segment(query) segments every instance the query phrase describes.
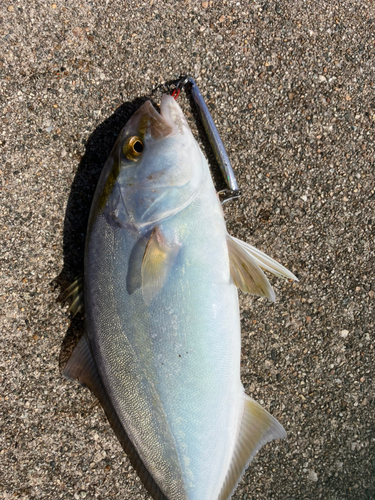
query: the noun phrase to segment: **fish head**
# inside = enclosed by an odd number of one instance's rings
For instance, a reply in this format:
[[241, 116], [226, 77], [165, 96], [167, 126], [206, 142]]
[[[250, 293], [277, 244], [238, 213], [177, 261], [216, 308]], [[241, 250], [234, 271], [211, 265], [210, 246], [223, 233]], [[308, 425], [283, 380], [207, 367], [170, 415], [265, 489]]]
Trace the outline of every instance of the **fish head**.
[[123, 204], [122, 211], [134, 225], [140, 229], [177, 213], [191, 203], [201, 189], [204, 178], [208, 171], [207, 164], [199, 147], [193, 136], [180, 107], [172, 96], [163, 96], [160, 107], [160, 114], [154, 107], [150, 101], [146, 101], [130, 119], [120, 134], [112, 153], [113, 165], [117, 166], [117, 192], [120, 191], [121, 195], [117, 202]]

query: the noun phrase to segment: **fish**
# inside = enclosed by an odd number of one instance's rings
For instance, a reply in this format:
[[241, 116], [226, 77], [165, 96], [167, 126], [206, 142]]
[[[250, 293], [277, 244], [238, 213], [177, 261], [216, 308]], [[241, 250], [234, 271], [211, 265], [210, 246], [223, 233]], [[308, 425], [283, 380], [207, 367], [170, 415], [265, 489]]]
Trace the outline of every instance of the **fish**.
[[241, 335], [238, 290], [275, 300], [275, 294], [263, 271], [268, 271], [279, 277], [297, 279], [291, 272], [256, 248], [228, 234], [222, 207], [214, 186], [207, 161], [192, 133], [183, 112], [173, 97], [166, 95], [161, 98], [160, 113], [149, 100], [138, 109], [123, 128], [103, 169], [93, 199], [87, 229], [82, 293], [85, 313], [85, 330], [64, 369], [63, 376], [89, 388], [99, 400], [116, 435], [143, 483], [154, 500], [226, 500], [230, 498], [251, 460], [266, 442], [286, 437], [286, 432], [279, 422], [245, 393], [240, 377]]

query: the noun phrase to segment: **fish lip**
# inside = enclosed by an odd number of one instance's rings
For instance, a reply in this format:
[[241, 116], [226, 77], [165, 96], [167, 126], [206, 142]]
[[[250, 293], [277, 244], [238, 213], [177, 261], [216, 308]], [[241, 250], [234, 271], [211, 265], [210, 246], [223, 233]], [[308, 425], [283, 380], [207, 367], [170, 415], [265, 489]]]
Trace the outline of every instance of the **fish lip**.
[[184, 134], [188, 130], [190, 130], [185, 117], [182, 110], [173, 96], [169, 95], [163, 95], [161, 100], [160, 109], [160, 113], [163, 118], [172, 126], [176, 134]]
[[169, 114], [165, 112], [165, 106], [162, 98], [161, 109], [161, 114], [157, 111], [150, 100], [147, 100], [133, 115], [128, 122], [126, 128], [127, 131], [131, 130], [130, 134], [139, 132], [138, 133], [141, 137], [150, 138], [157, 140], [165, 138], [174, 135], [179, 131]]

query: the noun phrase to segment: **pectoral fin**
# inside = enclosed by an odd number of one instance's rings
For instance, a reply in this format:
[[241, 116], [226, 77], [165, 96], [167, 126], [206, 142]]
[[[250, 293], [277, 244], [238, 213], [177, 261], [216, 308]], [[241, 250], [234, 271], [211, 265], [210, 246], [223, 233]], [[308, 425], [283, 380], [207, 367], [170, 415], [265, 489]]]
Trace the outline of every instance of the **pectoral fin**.
[[178, 243], [167, 244], [167, 243], [160, 229], [155, 227], [147, 244], [143, 258], [141, 270], [142, 286], [142, 290], [143, 298], [148, 306], [151, 301], [163, 286], [166, 281], [179, 250], [180, 246]]
[[275, 302], [275, 294], [269, 282], [253, 256], [244, 249], [235, 239], [228, 235], [227, 236], [227, 242], [229, 255], [230, 271], [232, 279], [235, 285], [243, 291], [252, 294], [266, 297]]
[[234, 448], [231, 462], [218, 498], [218, 500], [227, 500], [234, 491], [237, 485], [249, 464], [263, 445], [272, 440], [277, 439], [286, 438], [286, 433], [281, 424], [257, 403], [247, 396], [245, 396], [242, 416], [237, 437], [237, 441]]

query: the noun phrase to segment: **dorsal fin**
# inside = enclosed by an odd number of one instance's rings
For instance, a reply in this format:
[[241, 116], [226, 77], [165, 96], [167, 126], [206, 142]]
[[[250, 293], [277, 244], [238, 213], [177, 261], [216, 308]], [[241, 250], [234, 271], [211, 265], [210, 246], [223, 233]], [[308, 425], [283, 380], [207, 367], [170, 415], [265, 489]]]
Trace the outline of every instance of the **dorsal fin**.
[[71, 303], [69, 309], [69, 311], [73, 313], [73, 317], [84, 309], [83, 281], [82, 274], [65, 290], [67, 294], [64, 300], [66, 300], [71, 297]]
[[63, 371], [64, 378], [71, 380], [77, 380], [82, 386], [87, 387], [95, 394], [95, 391], [102, 386], [101, 382], [99, 378], [89, 346], [85, 336], [82, 337], [76, 346]]
[[144, 485], [154, 500], [168, 500], [152, 477], [143, 463], [122, 425], [102, 383], [88, 342], [84, 335], [75, 348], [72, 355], [63, 371], [63, 376], [68, 379], [73, 380], [77, 380], [80, 384], [89, 388], [97, 398], [101, 404], [105, 412], [110, 424], [121, 444], [131, 463], [138, 474]]
[[230, 465], [218, 498], [218, 500], [227, 500], [232, 494], [249, 464], [262, 446], [271, 440], [285, 438], [287, 434], [281, 424], [256, 402], [247, 396], [245, 396], [242, 416], [236, 443], [234, 449]]
[[254, 258], [235, 240], [231, 236], [227, 235], [227, 242], [229, 257], [231, 277], [235, 285], [243, 291], [252, 294], [266, 297], [275, 302], [275, 294], [268, 280]]

